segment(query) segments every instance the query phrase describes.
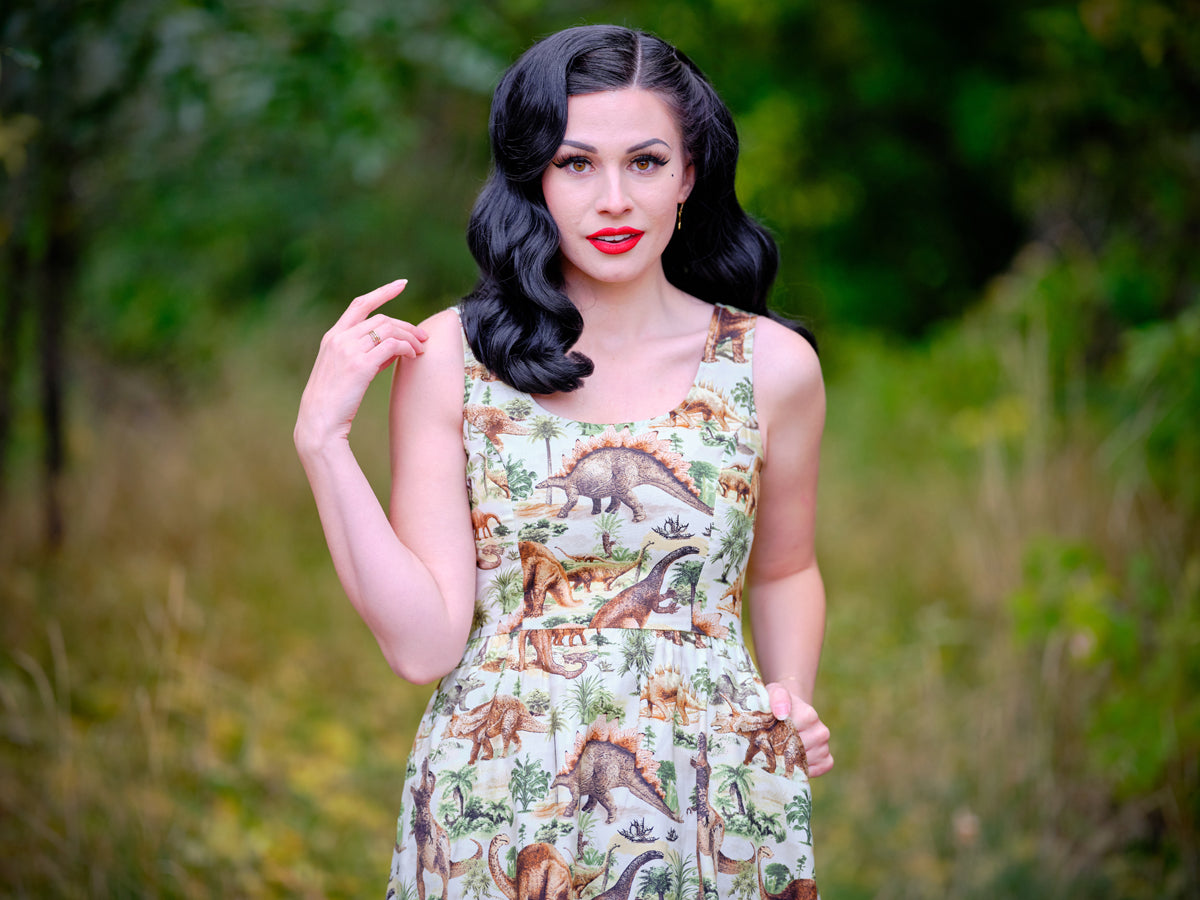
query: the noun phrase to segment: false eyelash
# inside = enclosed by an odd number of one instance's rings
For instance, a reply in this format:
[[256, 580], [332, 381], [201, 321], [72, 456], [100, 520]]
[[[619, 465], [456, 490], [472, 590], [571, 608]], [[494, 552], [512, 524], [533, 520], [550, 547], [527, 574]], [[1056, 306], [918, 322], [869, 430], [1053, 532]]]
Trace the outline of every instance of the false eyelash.
[[669, 158], [655, 153], [641, 153], [633, 161], [634, 163], [644, 159], [652, 160], [658, 166], [665, 166], [669, 164], [670, 160]]
[[[641, 153], [631, 161], [635, 163], [641, 160], [650, 160], [660, 167], [666, 167], [670, 162], [670, 158], [654, 153]], [[577, 155], [573, 155], [568, 157], [553, 159], [551, 163], [555, 167], [561, 169], [578, 160], [590, 163], [590, 160], [583, 156]]]

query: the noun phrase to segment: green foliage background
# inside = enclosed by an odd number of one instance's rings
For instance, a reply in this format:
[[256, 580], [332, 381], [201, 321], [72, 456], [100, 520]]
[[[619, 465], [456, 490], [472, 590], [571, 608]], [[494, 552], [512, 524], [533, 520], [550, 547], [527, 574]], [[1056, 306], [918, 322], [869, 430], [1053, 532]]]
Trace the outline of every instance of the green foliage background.
[[[45, 0], [0, 11], [0, 604], [0, 896], [362, 896], [382, 889], [411, 731], [429, 692], [396, 682], [337, 588], [290, 440], [291, 420], [319, 335], [351, 296], [399, 275], [411, 283], [392, 313], [417, 320], [470, 289], [474, 271], [461, 234], [487, 167], [486, 111], [498, 73], [537, 36], [577, 22], [618, 21], [655, 31], [679, 45], [708, 73], [735, 113], [742, 139], [739, 194], [778, 237], [784, 254], [775, 305], [808, 321], [821, 338], [830, 399], [821, 502], [821, 554], [831, 605], [818, 704], [834, 730], [835, 772], [816, 783], [813, 828], [819, 876], [826, 897], [1188, 897], [1200, 894], [1200, 253], [1200, 3], [1132, 0], [892, 4], [803, 0], [615, 2], [281, 0], [257, 3]], [[47, 333], [63, 353], [67, 467], [54, 483], [65, 514], [65, 537], [47, 550], [44, 533], [42, 378]], [[385, 386], [370, 393], [354, 441], [368, 473], [386, 491]]]

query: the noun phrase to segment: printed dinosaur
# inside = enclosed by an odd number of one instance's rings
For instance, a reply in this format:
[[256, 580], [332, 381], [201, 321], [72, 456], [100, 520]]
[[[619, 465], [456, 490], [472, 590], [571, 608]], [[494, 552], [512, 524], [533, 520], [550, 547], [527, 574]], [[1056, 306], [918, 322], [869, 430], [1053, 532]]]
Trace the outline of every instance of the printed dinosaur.
[[696, 772], [696, 806], [687, 810], [697, 814], [697, 868], [705, 855], [712, 860], [715, 878], [717, 873], [730, 874], [739, 874], [744, 866], [753, 861], [754, 857], [744, 860], [739, 860], [728, 857], [721, 851], [725, 833], [725, 821], [716, 808], [712, 806], [709, 796], [711, 769], [707, 755], [707, 734], [701, 733], [698, 737], [698, 755], [689, 759]]
[[493, 739], [498, 737], [503, 739], [502, 757], [509, 755], [510, 745], [515, 743], [517, 753], [522, 745], [519, 731], [534, 733], [547, 733], [549, 729], [547, 723], [533, 716], [523, 702], [513, 695], [498, 694], [490, 700], [462, 714], [455, 714], [451, 716], [445, 732], [446, 737], [472, 740], [473, 744], [468, 764], [475, 764], [481, 753], [486, 760], [494, 757]]
[[727, 498], [733, 492], [735, 502], [748, 501], [750, 493], [750, 481], [748, 476], [736, 470], [726, 469], [721, 471], [717, 481], [723, 497]]
[[631, 560], [621, 562], [612, 560], [595, 559], [584, 561], [578, 559], [579, 564], [565, 570], [567, 578], [574, 589], [594, 590], [597, 582], [603, 585], [604, 590], [611, 589], [614, 582], [621, 576], [641, 565], [647, 549], [644, 545], [638, 555]]
[[735, 684], [729, 672], [723, 672], [718, 678], [713, 694], [717, 698], [725, 699], [727, 702], [743, 706], [756, 694], [754, 684], [751, 680], [744, 683]]
[[416, 878], [419, 900], [425, 900], [426, 891], [424, 873], [428, 871], [442, 880], [442, 898], [447, 896], [449, 879], [460, 877], [466, 873], [470, 862], [482, 857], [482, 846], [474, 840], [477, 850], [473, 856], [459, 861], [452, 861], [448, 833], [434, 818], [430, 805], [437, 779], [429, 769], [428, 758], [422, 764], [421, 782], [412, 785], [410, 789], [415, 801], [415, 811], [413, 833], [418, 852]]
[[[516, 879], [508, 875], [499, 857], [499, 848], [509, 843], [507, 835], [497, 834], [489, 846], [489, 868], [493, 881], [507, 900], [578, 900], [582, 892], [604, 871], [605, 867], [592, 870], [572, 870], [560, 853], [552, 844], [541, 842], [525, 846], [516, 855]], [[651, 860], [663, 858], [662, 852], [652, 850], [644, 853], [632, 860], [612, 888], [596, 896], [593, 900], [628, 900], [634, 878], [639, 868]]]
[[689, 707], [700, 712], [703, 707], [677, 669], [659, 666], [648, 678], [640, 699], [648, 705], [647, 716], [664, 720], [670, 720], [675, 712], [679, 713], [681, 726], [690, 726]]
[[603, 604], [594, 615], [590, 623], [591, 628], [616, 627], [644, 627], [650, 613], [671, 614], [679, 609], [679, 604], [674, 601], [674, 592], [660, 593], [667, 569], [679, 558], [700, 552], [696, 546], [690, 545], [675, 549], [660, 559], [643, 580], [627, 588]]
[[[522, 629], [517, 636], [518, 656], [517, 671], [524, 671], [526, 667], [527, 644], [532, 645], [540, 667], [543, 671], [569, 679], [575, 678], [584, 672], [587, 666], [587, 656], [573, 655], [572, 660], [580, 663], [577, 670], [568, 670], [553, 657], [553, 646], [561, 642], [557, 632], [575, 629]], [[586, 644], [586, 638], [579, 628], [581, 641]]]
[[653, 431], [633, 437], [627, 428], [618, 434], [611, 426], [602, 434], [577, 441], [571, 457], [564, 459], [560, 471], [537, 484], [537, 488], [560, 488], [567, 494], [567, 500], [557, 514], [557, 518], [566, 518], [581, 496], [592, 499], [592, 515], [599, 515], [604, 497], [611, 499], [606, 511], [615, 512], [623, 502], [632, 512], [634, 522], [647, 518], [644, 509], [633, 489], [643, 485], [653, 486], [711, 516], [712, 508], [703, 502], [687, 470], [687, 462]]
[[774, 855], [768, 846], [759, 846], [757, 860], [758, 880], [760, 900], [820, 900], [815, 880], [811, 879], [792, 879], [780, 892], [772, 893], [767, 890], [763, 881], [761, 860], [763, 856], [770, 857]]
[[520, 541], [518, 546], [524, 575], [524, 616], [537, 617], [543, 615], [546, 596], [550, 596], [560, 607], [577, 607], [583, 603], [574, 598], [569, 580], [562, 564], [545, 545], [532, 541]]
[[[729, 585], [718, 600], [718, 609], [724, 610], [735, 616], [740, 616], [744, 590], [745, 572], [744, 568], [736, 579]], [[728, 598], [729, 604], [721, 603]]]
[[497, 834], [489, 845], [488, 864], [493, 881], [507, 900], [542, 900], [547, 897], [556, 900], [576, 900], [580, 894], [603, 871], [573, 873], [569, 865], [553, 844], [539, 842], [521, 847], [516, 858], [516, 879], [509, 876], [500, 858], [500, 847], [511, 843], [507, 835]]
[[478, 404], [466, 404], [464, 408], [464, 417], [468, 423], [486, 436], [498, 450], [504, 450], [500, 434], [527, 435], [531, 433], [529, 426], [514, 421], [504, 410], [497, 407]]
[[667, 806], [664, 793], [657, 775], [658, 763], [648, 751], [641, 748], [637, 728], [619, 729], [617, 723], [601, 718], [592, 723], [585, 734], [578, 736], [573, 751], [551, 785], [551, 790], [563, 785], [571, 794], [571, 800], [562, 815], [569, 817], [574, 816], [579, 803], [586, 795], [583, 811], [590, 811], [598, 804], [606, 810], [606, 823], [612, 823], [616, 817], [616, 803], [612, 790], [622, 786], [637, 798], [677, 823], [683, 820]]
[[689, 424], [698, 418], [702, 421], [709, 421], [719, 424], [721, 431], [731, 431], [730, 423], [736, 424], [740, 421], [729, 402], [716, 391], [698, 384], [679, 408], [678, 412], [687, 417]]
[[499, 525], [501, 521], [498, 515], [492, 512], [487, 512], [477, 509], [471, 509], [470, 514], [474, 532], [474, 536], [476, 540], [486, 537], [492, 537], [492, 532], [489, 522], [493, 520]]
[[452, 711], [460, 708], [464, 711], [469, 709], [465, 699], [471, 691], [484, 685], [483, 681], [472, 674], [467, 674], [465, 677], [461, 676], [444, 691], [446, 699], [445, 709]]
[[663, 858], [663, 852], [656, 850], [649, 850], [644, 852], [630, 862], [621, 875], [611, 888], [597, 895], [591, 900], [629, 900], [632, 892], [634, 878], [637, 872], [642, 866], [651, 861]]
[[744, 348], [745, 336], [753, 329], [756, 317], [752, 314], [718, 307], [716, 327], [710, 330], [703, 357], [703, 362], [712, 363], [717, 361], [717, 350], [720, 344], [727, 340], [731, 342], [732, 359], [734, 363], [745, 363]]
[[767, 759], [766, 770], [772, 773], [776, 770], [778, 757], [783, 757], [786, 774], [790, 778], [798, 764], [807, 776], [808, 768], [806, 754], [798, 733], [790, 719], [776, 719], [771, 711], [746, 711], [736, 709], [727, 698], [731, 713], [715, 715], [712, 721], [713, 731], [734, 734], [748, 741], [744, 764], [749, 765], [754, 757], [761, 751]]

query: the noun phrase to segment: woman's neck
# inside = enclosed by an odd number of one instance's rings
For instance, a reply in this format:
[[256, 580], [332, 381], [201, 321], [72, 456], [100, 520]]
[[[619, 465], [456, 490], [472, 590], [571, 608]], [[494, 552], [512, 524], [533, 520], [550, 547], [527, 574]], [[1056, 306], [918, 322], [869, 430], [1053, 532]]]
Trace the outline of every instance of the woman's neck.
[[631, 341], [644, 340], [648, 337], [670, 335], [686, 329], [686, 310], [699, 302], [671, 284], [660, 271], [656, 277], [616, 284], [597, 282], [591, 279], [566, 279], [566, 293], [580, 312], [584, 325], [580, 340], [574, 348], [582, 352], [616, 352], [629, 347]]

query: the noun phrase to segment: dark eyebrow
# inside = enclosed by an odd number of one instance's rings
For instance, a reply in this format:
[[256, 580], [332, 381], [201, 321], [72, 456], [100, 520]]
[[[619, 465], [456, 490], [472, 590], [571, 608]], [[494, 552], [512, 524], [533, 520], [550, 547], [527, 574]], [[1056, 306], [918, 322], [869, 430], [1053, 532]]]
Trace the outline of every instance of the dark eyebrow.
[[[628, 153], [634, 153], [655, 144], [661, 144], [670, 150], [670, 145], [666, 142], [657, 138], [653, 138], [626, 149]], [[598, 149], [596, 147], [579, 142], [570, 140], [565, 140], [561, 143], [565, 146], [570, 146], [591, 153], [597, 153]]]
[[666, 142], [657, 138], [653, 138], [628, 148], [627, 153], [634, 153], [655, 144], [661, 144], [669, 149], [670, 149], [670, 145]]

